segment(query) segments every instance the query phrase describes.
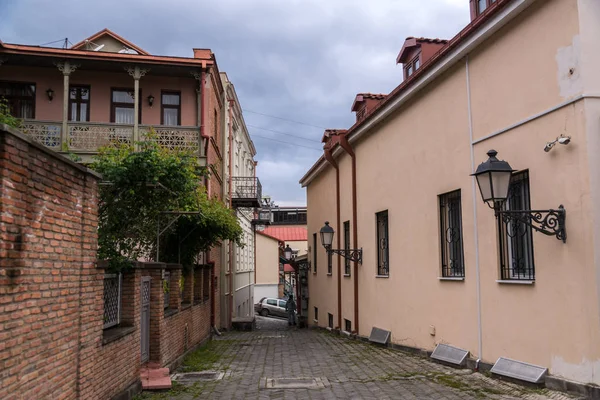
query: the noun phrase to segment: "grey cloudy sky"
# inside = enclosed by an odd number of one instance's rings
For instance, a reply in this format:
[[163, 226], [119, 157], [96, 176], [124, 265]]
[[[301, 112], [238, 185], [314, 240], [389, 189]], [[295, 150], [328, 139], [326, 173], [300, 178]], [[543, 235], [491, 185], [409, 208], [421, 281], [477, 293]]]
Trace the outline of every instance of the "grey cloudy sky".
[[[0, 39], [8, 43], [41, 44], [67, 37], [74, 43], [106, 27], [153, 54], [192, 57], [192, 47], [211, 48], [216, 55], [220, 70], [226, 72], [234, 84], [245, 112], [244, 116], [257, 150], [258, 174], [263, 184], [263, 192], [270, 195], [279, 205], [305, 205], [305, 192], [297, 182], [322, 153], [320, 141], [324, 128], [346, 128], [352, 125], [355, 116], [349, 111], [355, 94], [361, 92], [388, 93], [402, 81], [402, 70], [394, 61], [406, 36], [451, 38], [469, 21], [468, 0], [169, 0], [0, 0]], [[293, 123], [256, 114], [261, 113], [301, 122], [307, 125]], [[271, 130], [288, 133], [295, 136], [280, 135]]]

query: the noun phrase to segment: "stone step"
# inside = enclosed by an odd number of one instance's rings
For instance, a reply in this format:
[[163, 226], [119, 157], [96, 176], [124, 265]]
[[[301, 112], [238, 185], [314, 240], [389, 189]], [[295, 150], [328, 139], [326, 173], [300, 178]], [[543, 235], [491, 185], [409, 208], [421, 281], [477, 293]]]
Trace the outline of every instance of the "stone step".
[[142, 389], [151, 391], [152, 390], [161, 390], [170, 389], [172, 386], [171, 377], [170, 379], [169, 372], [170, 372], [168, 368], [157, 368], [156, 365], [153, 365], [154, 368], [150, 368], [147, 366], [142, 368], [140, 373], [140, 377], [142, 384]]

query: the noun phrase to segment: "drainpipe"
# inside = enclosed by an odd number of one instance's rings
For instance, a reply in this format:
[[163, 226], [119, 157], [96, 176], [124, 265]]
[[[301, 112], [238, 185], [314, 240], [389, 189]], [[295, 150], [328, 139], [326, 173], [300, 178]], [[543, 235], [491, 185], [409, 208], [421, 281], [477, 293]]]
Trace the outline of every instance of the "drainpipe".
[[[228, 118], [229, 116], [228, 124], [229, 146], [229, 166], [228, 170], [229, 178], [228, 176], [229, 188], [229, 208], [232, 209], [232, 160], [233, 146], [232, 123], [232, 112], [233, 100], [227, 99], [229, 107], [228, 108]], [[233, 256], [233, 242], [229, 240], [229, 274], [228, 278], [229, 284], [229, 295], [228, 308], [229, 310], [228, 327], [231, 327], [233, 316], [233, 302], [234, 298], [233, 287], [233, 265], [234, 261]]]
[[[345, 135], [340, 135], [340, 146], [350, 155], [352, 163], [352, 209], [353, 227], [353, 245], [354, 249], [358, 249], [357, 228], [357, 200], [356, 177], [356, 156]], [[355, 329], [358, 336], [359, 333], [359, 311], [358, 307], [359, 303], [358, 284], [358, 262], [354, 261], [354, 309]]]
[[[254, 285], [256, 285], [256, 275], [257, 271], [256, 266], [256, 228], [254, 225], [253, 229], [254, 241]], [[256, 177], [256, 171], [258, 163], [258, 161], [254, 161], [254, 174]]]
[[[205, 140], [204, 149], [204, 155], [206, 158], [207, 166], [209, 161], [208, 154], [208, 147], [210, 138], [205, 132], [205, 119], [206, 111], [205, 113], [206, 95], [205, 85], [206, 77], [206, 71], [203, 69], [201, 73], [200, 86], [200, 134], [201, 138]], [[210, 198], [210, 179], [206, 179], [206, 184], [208, 197]]]
[[[327, 162], [336, 170], [336, 211], [337, 223], [336, 225], [338, 234], [337, 237], [337, 248], [341, 249], [341, 238], [340, 221], [341, 217], [340, 208], [340, 177], [339, 168], [331, 152], [331, 147], [327, 146], [324, 151], [324, 155]], [[341, 256], [340, 254], [336, 255], [338, 260], [337, 265], [337, 284], [338, 294], [337, 298], [338, 308], [338, 327], [341, 331], [342, 324], [341, 323], [342, 317], [341, 302], [342, 304], [341, 285]]]
[[210, 313], [210, 323], [212, 327], [216, 329], [215, 321], [216, 293], [216, 289], [217, 285], [215, 271], [215, 261], [208, 261], [208, 263], [211, 267], [210, 272], [211, 290]]
[[[480, 272], [480, 263], [479, 250], [478, 231], [477, 208], [477, 191], [475, 181], [475, 177], [472, 177], [472, 194], [473, 210], [474, 236], [476, 276], [476, 288], [477, 310], [478, 340], [478, 352], [477, 369], [479, 366], [479, 360], [483, 359], [482, 350], [482, 314], [481, 295]], [[470, 144], [470, 150], [471, 168], [474, 173], [475, 169], [473, 135], [472, 113], [469, 66], [469, 60], [467, 54], [465, 61], [468, 110], [468, 117]]]

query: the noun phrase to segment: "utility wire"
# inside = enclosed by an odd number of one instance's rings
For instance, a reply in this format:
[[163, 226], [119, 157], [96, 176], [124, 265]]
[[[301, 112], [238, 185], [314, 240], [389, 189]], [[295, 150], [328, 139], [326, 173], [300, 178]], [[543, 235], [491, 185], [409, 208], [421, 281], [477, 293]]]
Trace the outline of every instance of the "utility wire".
[[264, 116], [272, 118], [290, 122], [302, 125], [310, 126], [316, 128], [323, 129], [327, 129], [327, 128], [303, 122], [293, 120], [281, 117], [266, 114], [246, 109], [243, 109], [243, 112], [246, 112]]
[[285, 144], [291, 146], [306, 148], [312, 150], [321, 152], [323, 150], [321, 149], [317, 149], [312, 147], [296, 144], [289, 142], [282, 141], [262, 136], [256, 135], [251, 136], [267, 140], [270, 140], [278, 143]]
[[311, 139], [306, 138], [301, 136], [288, 133], [270, 129], [251, 125], [247, 124], [246, 126], [251, 128], [258, 129], [275, 133], [277, 134], [289, 136], [308, 141], [320, 143], [320, 141], [319, 140]]

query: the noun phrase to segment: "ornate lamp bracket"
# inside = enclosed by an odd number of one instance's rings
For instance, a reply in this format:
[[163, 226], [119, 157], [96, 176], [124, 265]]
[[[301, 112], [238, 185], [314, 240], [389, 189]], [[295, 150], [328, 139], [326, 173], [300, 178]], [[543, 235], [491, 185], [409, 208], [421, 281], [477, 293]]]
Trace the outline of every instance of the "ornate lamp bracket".
[[333, 249], [327, 246], [326, 251], [329, 253], [338, 254], [347, 259], [353, 262], [357, 262], [362, 265], [362, 248], [360, 249]]
[[518, 224], [521, 223], [526, 225], [537, 231], [549, 236], [554, 236], [565, 243], [567, 237], [565, 224], [566, 216], [566, 211], [562, 204], [557, 209], [541, 210], [500, 210], [496, 208], [496, 216], [501, 218], [504, 223]]

